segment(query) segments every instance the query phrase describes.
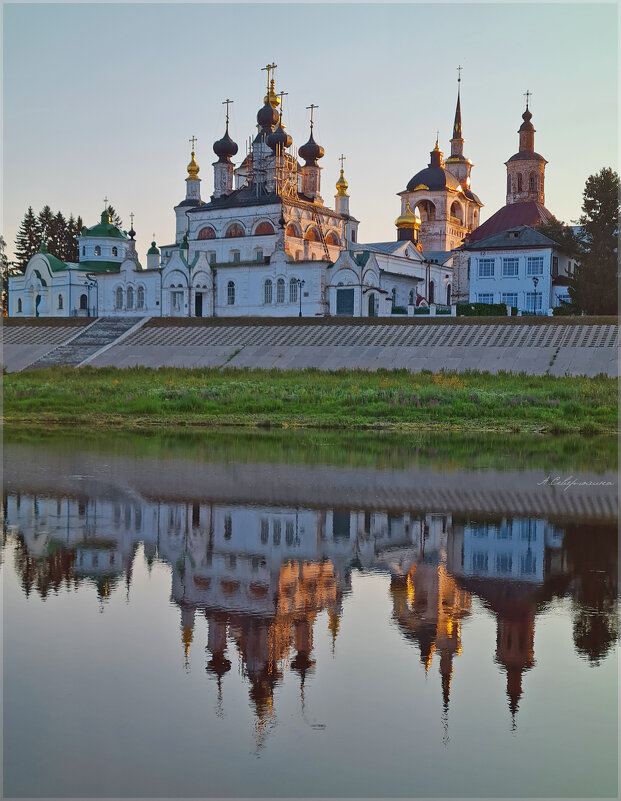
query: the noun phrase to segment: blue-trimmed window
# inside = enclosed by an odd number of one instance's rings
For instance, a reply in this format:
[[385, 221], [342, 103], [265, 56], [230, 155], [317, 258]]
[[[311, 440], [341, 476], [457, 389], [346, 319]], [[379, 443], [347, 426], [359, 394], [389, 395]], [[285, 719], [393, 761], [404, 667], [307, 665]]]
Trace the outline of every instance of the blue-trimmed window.
[[517, 277], [519, 268], [519, 259], [514, 257], [502, 258], [502, 277]]
[[478, 278], [493, 277], [494, 275], [494, 258], [480, 258], [478, 264]]
[[527, 262], [527, 276], [534, 276], [543, 275], [544, 258], [539, 256], [537, 257], [528, 257]]

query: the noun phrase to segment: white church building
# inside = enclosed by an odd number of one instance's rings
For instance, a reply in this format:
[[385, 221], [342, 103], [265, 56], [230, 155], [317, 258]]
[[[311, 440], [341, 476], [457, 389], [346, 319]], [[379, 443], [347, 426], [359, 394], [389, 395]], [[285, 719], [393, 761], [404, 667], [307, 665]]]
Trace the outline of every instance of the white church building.
[[[99, 224], [84, 230], [79, 238], [79, 263], [67, 265], [46, 252], [45, 245], [29, 262], [23, 275], [9, 279], [9, 316], [142, 316], [199, 317], [384, 316], [437, 304], [451, 304], [453, 280], [449, 248], [457, 214], [463, 221], [456, 229], [456, 237], [475, 226], [480, 202], [469, 190], [471, 163], [462, 157], [461, 118], [456, 116], [452, 152], [463, 188], [445, 165], [437, 147], [432, 153], [433, 166], [415, 176], [402, 194], [402, 213], [396, 221], [397, 241], [366, 244], [358, 243], [358, 220], [350, 214], [348, 188], [342, 165], [332, 208], [323, 203], [320, 165], [325, 150], [314, 140], [312, 106], [309, 140], [296, 150], [283, 122], [281, 102], [268, 69], [267, 93], [257, 115], [257, 132], [244, 159], [236, 165], [232, 160], [239, 148], [230, 136], [228, 111], [224, 136], [213, 145], [213, 194], [203, 201], [194, 141], [187, 170], [185, 197], [175, 207], [175, 242], [158, 247], [153, 241], [142, 266], [135, 251], [135, 232], [118, 230], [104, 210]], [[447, 251], [425, 256], [421, 234], [425, 232], [431, 244]], [[426, 231], [432, 214], [433, 230]]]

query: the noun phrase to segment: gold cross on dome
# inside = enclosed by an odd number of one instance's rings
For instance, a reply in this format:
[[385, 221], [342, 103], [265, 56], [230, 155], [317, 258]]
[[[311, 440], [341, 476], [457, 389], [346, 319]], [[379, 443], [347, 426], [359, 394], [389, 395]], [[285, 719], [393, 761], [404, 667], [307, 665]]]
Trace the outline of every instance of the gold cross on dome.
[[340, 168], [342, 172], [344, 168], [344, 164], [343, 164], [346, 159], [346, 158], [342, 153], [338, 160], [340, 161], [341, 166]]
[[104, 205], [105, 210], [107, 207], [108, 201], [109, 203], [107, 196], [105, 196], [103, 200], [104, 204]]
[[526, 99], [526, 107], [528, 110], [529, 103], [529, 99], [532, 95], [532, 94], [529, 89], [524, 93], [524, 95]]
[[195, 143], [197, 140], [197, 138], [193, 136], [190, 140], [188, 140], [191, 144], [192, 148], [192, 152], [194, 152], [195, 148]]

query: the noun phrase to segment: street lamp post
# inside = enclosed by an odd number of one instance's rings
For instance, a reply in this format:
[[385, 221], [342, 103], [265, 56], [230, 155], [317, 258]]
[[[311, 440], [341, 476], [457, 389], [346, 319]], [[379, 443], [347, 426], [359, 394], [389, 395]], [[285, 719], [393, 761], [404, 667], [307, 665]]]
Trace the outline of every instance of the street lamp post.
[[539, 279], [537, 277], [533, 277], [532, 279], [534, 288], [533, 299], [533, 312], [536, 316], [536, 309], [537, 293], [536, 291]]
[[302, 289], [306, 282], [302, 279], [296, 279], [298, 287], [299, 301], [299, 316], [301, 319], [302, 315]]

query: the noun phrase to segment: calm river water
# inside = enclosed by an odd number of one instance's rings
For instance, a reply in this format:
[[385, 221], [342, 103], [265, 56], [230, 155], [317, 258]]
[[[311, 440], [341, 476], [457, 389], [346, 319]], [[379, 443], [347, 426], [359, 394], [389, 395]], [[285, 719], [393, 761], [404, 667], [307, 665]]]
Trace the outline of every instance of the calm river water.
[[279, 433], [164, 437], [21, 436], [5, 435], [2, 564], [4, 603], [4, 797], [617, 797], [618, 760], [617, 646], [618, 640], [618, 585], [616, 461], [611, 443], [486, 438], [475, 440]]

